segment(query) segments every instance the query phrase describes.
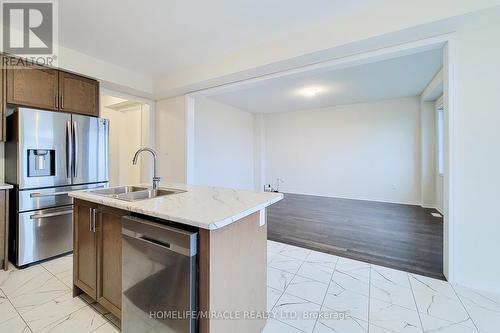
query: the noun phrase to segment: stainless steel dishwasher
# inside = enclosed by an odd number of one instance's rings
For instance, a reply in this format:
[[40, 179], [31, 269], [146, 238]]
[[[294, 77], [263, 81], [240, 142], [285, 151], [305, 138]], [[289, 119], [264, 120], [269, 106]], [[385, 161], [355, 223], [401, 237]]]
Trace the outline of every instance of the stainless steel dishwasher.
[[122, 291], [122, 332], [127, 333], [155, 332], [178, 333], [197, 333], [197, 321], [192, 315], [197, 309], [197, 232], [180, 229], [132, 216], [122, 218]]

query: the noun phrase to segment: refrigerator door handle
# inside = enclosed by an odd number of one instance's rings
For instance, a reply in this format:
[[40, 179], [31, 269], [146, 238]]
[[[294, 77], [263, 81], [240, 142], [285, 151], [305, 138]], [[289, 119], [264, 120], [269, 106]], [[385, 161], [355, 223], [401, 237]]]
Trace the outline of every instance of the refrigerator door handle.
[[30, 193], [29, 197], [32, 198], [41, 198], [59, 196], [67, 195], [70, 193], [87, 189], [91, 189], [91, 190], [103, 188], [107, 187], [104, 185], [98, 185], [100, 186], [95, 186], [87, 188], [65, 191], [46, 193], [40, 193], [38, 192]]
[[30, 194], [30, 198], [38, 198], [49, 197], [58, 196], [67, 195], [73, 191], [60, 191], [62, 192], [48, 193], [32, 193]]
[[78, 171], [78, 156], [79, 150], [78, 135], [78, 131], [77, 122], [73, 120], [73, 132], [72, 130], [73, 136], [73, 177], [77, 177]]
[[71, 178], [72, 176], [72, 172], [73, 146], [72, 133], [70, 120], [66, 124], [66, 168], [67, 178]]

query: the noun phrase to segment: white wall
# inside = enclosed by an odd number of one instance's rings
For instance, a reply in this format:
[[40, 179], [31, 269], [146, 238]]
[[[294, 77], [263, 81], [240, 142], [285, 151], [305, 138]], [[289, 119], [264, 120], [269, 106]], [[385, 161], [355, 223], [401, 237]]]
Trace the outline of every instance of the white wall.
[[194, 184], [253, 190], [255, 186], [254, 181], [254, 129], [253, 114], [207, 98], [197, 98], [195, 102], [194, 125]]
[[[155, 148], [155, 135], [154, 116], [151, 105], [147, 104], [143, 104], [140, 106], [141, 110], [141, 125], [142, 129], [141, 134], [141, 147], [146, 147]], [[151, 157], [141, 159], [140, 176], [140, 183], [148, 183], [152, 182], [153, 172], [153, 161]]]
[[3, 182], [5, 178], [4, 171], [4, 143], [2, 142], [0, 142], [0, 183], [4, 183]]
[[163, 182], [170, 182], [187, 183], [187, 137], [188, 133], [187, 110], [187, 96], [178, 97], [156, 101], [156, 130], [156, 149], [159, 155], [158, 160], [158, 173]]
[[428, 84], [420, 96], [420, 115], [421, 137], [421, 200], [424, 207], [434, 208], [444, 214], [443, 201], [443, 180], [444, 176], [439, 174], [438, 165], [438, 127], [436, 100], [438, 99], [442, 100], [444, 81], [444, 72], [442, 68]]
[[266, 161], [265, 151], [266, 147], [265, 126], [265, 121], [264, 114], [260, 113], [253, 115], [254, 129], [254, 190], [259, 191], [263, 191], [266, 181], [266, 175], [265, 171]]
[[436, 173], [435, 190], [435, 197], [436, 199], [434, 208], [436, 208], [442, 214], [444, 214], [444, 175], [442, 174]]
[[[435, 152], [435, 186], [434, 190], [435, 196], [435, 208], [444, 215], [444, 173], [440, 174], [439, 171], [438, 158], [439, 160], [438, 144], [438, 132], [437, 134], [438, 115], [437, 108], [443, 104], [443, 99], [441, 95], [436, 101], [433, 106], [434, 110], [434, 120], [436, 128], [435, 133], [435, 143], [436, 147]], [[447, 114], [447, 109], [443, 111]], [[446, 165], [445, 168], [444, 172], [446, 172]]]
[[121, 111], [108, 108], [103, 106], [101, 109], [101, 117], [106, 118], [110, 120], [110, 146], [109, 167], [110, 185], [112, 186], [137, 184], [141, 183], [141, 163], [133, 167], [132, 160], [135, 152], [142, 146], [141, 113], [140, 106], [132, 110]]
[[419, 113], [419, 97], [412, 97], [399, 99], [349, 105], [313, 110], [271, 114], [265, 114], [266, 134], [266, 178], [268, 183], [275, 184], [278, 177], [286, 181], [279, 189], [286, 192], [403, 203], [420, 204]]
[[85, 54], [66, 47], [59, 46], [58, 62], [57, 66], [62, 69], [98, 79], [101, 83], [101, 87], [148, 98], [152, 96], [153, 88], [153, 81], [150, 75], [136, 72], [132, 69], [123, 67]]
[[421, 157], [421, 198], [422, 206], [432, 208], [436, 208], [437, 203], [436, 196], [436, 177], [437, 173], [436, 156], [437, 152], [436, 145], [436, 117], [435, 102], [427, 102], [420, 99], [420, 123], [421, 145], [420, 149]]
[[451, 196], [452, 204], [449, 208], [452, 215], [450, 223], [453, 242], [452, 246], [455, 268], [454, 274], [456, 282], [468, 286], [500, 293], [500, 262], [498, 258], [500, 251], [500, 211], [499, 207], [500, 197], [500, 100], [497, 95], [500, 90], [500, 43], [497, 42], [500, 35], [500, 24], [479, 30], [469, 31], [459, 33], [451, 49], [456, 81], [452, 107], [450, 114], [452, 126], [451, 139], [452, 152], [451, 159]]

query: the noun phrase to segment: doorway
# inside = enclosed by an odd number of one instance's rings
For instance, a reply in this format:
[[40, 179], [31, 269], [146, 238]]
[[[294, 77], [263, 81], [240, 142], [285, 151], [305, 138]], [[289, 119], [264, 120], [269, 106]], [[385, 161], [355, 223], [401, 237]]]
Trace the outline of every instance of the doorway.
[[136, 151], [142, 147], [152, 147], [153, 143], [151, 132], [150, 130], [152, 117], [151, 112], [151, 104], [131, 98], [118, 97], [112, 94], [101, 94], [101, 117], [109, 119], [110, 123], [109, 138], [109, 174], [110, 186], [135, 185], [148, 182], [151, 177], [151, 161], [142, 158], [136, 167], [132, 163], [132, 159]]
[[[345, 59], [319, 64], [293, 71], [285, 72], [196, 93], [189, 97], [210, 99], [218, 110], [233, 110], [240, 120], [249, 112], [253, 114], [253, 128], [255, 133], [262, 133], [254, 138], [254, 181], [256, 190], [280, 188], [286, 199], [270, 208], [268, 218], [269, 236], [275, 240], [391, 267], [411, 271], [419, 255], [424, 263], [430, 251], [435, 259], [430, 273], [420, 271], [416, 273], [442, 278], [447, 274], [448, 259], [447, 200], [447, 184], [448, 172], [442, 172], [436, 180], [441, 179], [442, 198], [438, 208], [429, 196], [420, 195], [420, 191], [434, 195], [438, 187], [433, 181], [427, 182], [421, 181], [419, 167], [435, 177], [434, 169], [421, 163], [420, 149], [422, 149], [420, 127], [422, 91], [441, 67], [440, 93], [448, 104], [448, 47], [444, 40], [408, 45], [360, 56], [353, 56], [352, 63]], [[393, 63], [396, 68], [400, 57], [410, 59], [420, 53], [430, 57], [439, 56], [441, 64], [428, 72], [411, 62], [396, 69], [402, 73], [387, 85]], [[418, 87], [413, 78], [421, 79], [424, 72], [429, 74], [419, 88], [409, 93], [383, 95], [383, 88], [390, 85], [397, 92], [406, 86]], [[393, 249], [393, 253], [384, 253], [376, 260], [370, 256], [370, 247], [358, 251], [366, 237], [382, 251]], [[314, 96], [338, 96], [338, 100], [330, 104], [315, 102], [322, 99]], [[352, 244], [351, 248], [332, 238], [328, 239], [327, 227], [331, 227], [332, 234]], [[398, 251], [404, 254], [401, 265], [390, 257]], [[389, 241], [399, 241], [402, 246], [400, 251], [390, 243], [383, 245], [384, 238]], [[428, 140], [434, 147], [428, 153], [435, 159], [435, 134]], [[410, 159], [402, 160], [399, 155], [407, 153], [409, 148], [414, 153]], [[447, 137], [449, 132], [447, 115], [442, 136]], [[424, 251], [402, 248], [413, 238], [413, 247]], [[432, 100], [431, 116], [436, 115], [435, 100]], [[393, 226], [402, 226], [401, 233], [395, 235]], [[442, 158], [447, 161], [449, 152], [442, 150]], [[364, 254], [365, 259], [351, 255], [356, 252]], [[315, 243], [318, 237], [324, 240], [318, 247]], [[311, 229], [305, 228], [307, 218], [310, 223]], [[372, 228], [381, 236], [378, 241]], [[335, 221], [344, 223], [343, 230]], [[366, 88], [357, 92], [356, 87]], [[444, 139], [444, 147], [450, 144]], [[385, 163], [390, 158], [392, 165]], [[426, 238], [420, 243], [423, 233]], [[419, 232], [420, 226], [426, 230]], [[374, 223], [379, 218], [380, 224]]]

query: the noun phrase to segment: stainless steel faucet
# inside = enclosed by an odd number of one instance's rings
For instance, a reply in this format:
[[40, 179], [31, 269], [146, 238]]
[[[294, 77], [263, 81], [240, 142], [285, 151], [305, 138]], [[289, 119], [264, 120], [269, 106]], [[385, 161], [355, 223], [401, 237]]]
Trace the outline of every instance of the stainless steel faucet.
[[161, 178], [157, 176], [157, 168], [156, 166], [157, 154], [153, 149], [145, 147], [146, 148], [142, 148], [137, 151], [136, 152], [133, 158], [133, 165], [136, 165], [140, 153], [145, 151], [151, 153], [153, 157], [153, 189], [156, 190], [159, 188], [159, 183], [161, 179]]

